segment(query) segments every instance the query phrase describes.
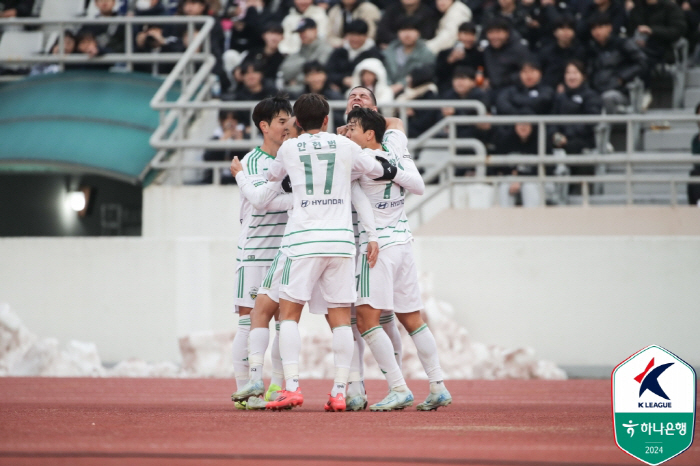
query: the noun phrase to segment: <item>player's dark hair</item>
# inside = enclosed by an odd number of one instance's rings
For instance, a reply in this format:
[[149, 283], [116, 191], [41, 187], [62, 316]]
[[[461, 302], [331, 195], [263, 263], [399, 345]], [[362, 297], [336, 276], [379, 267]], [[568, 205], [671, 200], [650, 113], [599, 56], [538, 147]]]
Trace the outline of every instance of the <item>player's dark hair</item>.
[[328, 116], [330, 110], [329, 105], [325, 97], [318, 94], [308, 93], [300, 96], [296, 101], [293, 108], [296, 119], [298, 124], [304, 131], [308, 131], [320, 129], [323, 125], [325, 117]]
[[269, 124], [282, 112], [286, 112], [290, 117], [292, 114], [292, 108], [287, 96], [284, 94], [278, 94], [275, 96], [266, 98], [259, 102], [255, 107], [252, 115], [255, 126], [260, 130], [260, 122], [264, 121]]
[[375, 135], [376, 142], [381, 143], [383, 139], [386, 128], [386, 121], [384, 117], [377, 112], [367, 108], [354, 108], [348, 115], [348, 122], [354, 122], [361, 127], [363, 131], [373, 130]]
[[376, 97], [372, 90], [367, 87], [361, 85], [357, 85], [359, 86], [356, 86], [351, 89], [349, 94], [353, 92], [352, 91], [358, 88], [362, 88], [367, 90], [372, 98], [373, 104], [375, 107], [377, 104], [377, 102]]

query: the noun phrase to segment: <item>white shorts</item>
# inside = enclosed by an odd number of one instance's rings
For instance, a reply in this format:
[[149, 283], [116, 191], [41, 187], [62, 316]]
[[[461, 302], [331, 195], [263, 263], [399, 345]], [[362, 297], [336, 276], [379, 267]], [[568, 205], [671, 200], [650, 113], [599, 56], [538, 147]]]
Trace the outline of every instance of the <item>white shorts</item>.
[[367, 304], [376, 309], [401, 313], [418, 311], [423, 309], [418, 279], [417, 269], [415, 263], [411, 243], [405, 243], [380, 250], [376, 265], [370, 269], [366, 257], [366, 253], [359, 257], [357, 263], [356, 282], [358, 297], [357, 306]]
[[348, 306], [356, 300], [356, 295], [354, 283], [354, 259], [347, 257], [310, 257], [291, 260], [282, 254], [277, 265], [277, 269], [282, 269], [279, 290], [279, 296], [299, 303], [305, 303], [311, 300], [314, 287], [318, 286], [322, 298], [333, 307]]
[[278, 251], [274, 259], [263, 278], [258, 293], [267, 295], [271, 299], [277, 303], [279, 303], [279, 287], [284, 269], [286, 257], [281, 251]]
[[261, 284], [269, 267], [265, 266], [240, 266], [236, 272], [236, 280], [237, 290], [234, 301], [235, 308], [235, 312], [239, 312], [238, 307], [246, 307], [253, 308]]

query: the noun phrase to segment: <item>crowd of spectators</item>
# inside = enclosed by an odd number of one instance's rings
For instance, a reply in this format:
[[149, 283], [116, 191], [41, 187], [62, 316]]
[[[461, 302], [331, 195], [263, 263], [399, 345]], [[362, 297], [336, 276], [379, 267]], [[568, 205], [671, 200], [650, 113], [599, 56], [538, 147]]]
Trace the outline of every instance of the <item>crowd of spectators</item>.
[[[293, 98], [305, 92], [317, 92], [331, 99], [342, 99], [352, 86], [363, 85], [375, 91], [380, 109], [395, 101], [446, 99], [452, 101], [474, 99], [481, 101], [492, 114], [507, 115], [586, 114], [622, 112], [629, 104], [628, 84], [638, 78], [648, 86], [654, 73], [673, 60], [673, 43], [685, 36], [694, 47], [700, 22], [700, 0], [210, 0], [86, 0], [94, 2], [101, 16], [126, 15], [211, 15], [217, 19], [211, 38], [222, 99], [258, 100], [281, 89]], [[120, 26], [89, 26], [65, 33], [66, 52], [95, 55], [124, 51], [124, 29]], [[458, 128], [458, 136], [480, 138], [491, 152], [522, 152], [533, 145], [533, 129], [522, 126], [498, 128], [481, 125]], [[182, 51], [187, 47], [188, 34], [185, 26], [144, 25], [135, 35], [134, 50], [155, 52]], [[560, 125], [547, 128], [547, 148], [578, 154], [595, 146], [591, 125]], [[446, 115], [475, 113], [446, 105], [442, 110], [408, 109], [408, 131], [415, 137]], [[0, 17], [31, 16], [40, 0], [0, 0]], [[247, 112], [238, 112], [228, 116], [243, 128], [241, 138], [251, 129]], [[35, 72], [52, 71], [47, 66], [35, 68]], [[160, 65], [161, 74], [173, 66]], [[220, 130], [222, 135], [236, 132]], [[517, 167], [507, 171], [518, 174]]]

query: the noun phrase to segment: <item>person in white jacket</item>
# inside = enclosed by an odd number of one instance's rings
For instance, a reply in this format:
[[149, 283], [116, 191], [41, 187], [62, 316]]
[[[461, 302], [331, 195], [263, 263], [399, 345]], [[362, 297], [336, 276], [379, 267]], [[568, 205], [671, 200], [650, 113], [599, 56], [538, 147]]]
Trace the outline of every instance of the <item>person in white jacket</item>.
[[303, 18], [310, 18], [314, 20], [317, 26], [319, 38], [325, 39], [328, 29], [328, 17], [325, 10], [319, 6], [313, 5], [313, 0], [294, 0], [294, 5], [282, 22], [282, 26], [284, 31], [284, 37], [278, 48], [281, 53], [289, 55], [296, 53], [301, 49], [301, 41], [298, 34], [294, 32]]
[[390, 104], [394, 98], [394, 94], [389, 85], [387, 75], [386, 69], [382, 61], [376, 58], [369, 58], [358, 63], [353, 72], [351, 89], [357, 86], [363, 86], [373, 91], [376, 98], [376, 105], [381, 107], [385, 104]]
[[426, 41], [426, 45], [431, 52], [436, 55], [441, 51], [452, 47], [457, 39], [459, 25], [472, 19], [472, 14], [470, 8], [460, 0], [436, 0], [436, 4], [437, 8], [442, 15], [434, 38]]

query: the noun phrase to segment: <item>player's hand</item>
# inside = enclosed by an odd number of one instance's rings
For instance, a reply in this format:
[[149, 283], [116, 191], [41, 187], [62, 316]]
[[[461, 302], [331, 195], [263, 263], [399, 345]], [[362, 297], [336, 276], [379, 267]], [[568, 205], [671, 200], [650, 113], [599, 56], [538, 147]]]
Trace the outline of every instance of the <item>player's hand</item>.
[[292, 188], [291, 181], [289, 175], [287, 175], [282, 181], [282, 187], [285, 193], [292, 193]]
[[240, 161], [237, 157], [234, 157], [231, 162], [230, 169], [231, 173], [234, 177], [240, 172], [244, 169]]
[[338, 135], [345, 136], [347, 135], [348, 129], [347, 125], [345, 125], [337, 127], [336, 131]]
[[389, 161], [383, 157], [377, 155], [376, 158], [381, 164], [384, 170], [383, 174], [380, 178], [376, 178], [375, 181], [388, 181], [393, 180], [397, 173], [397, 168], [389, 163]]
[[367, 259], [369, 267], [373, 268], [376, 264], [379, 252], [379, 247], [377, 241], [369, 241], [367, 249]]

